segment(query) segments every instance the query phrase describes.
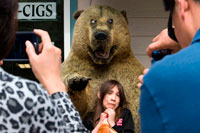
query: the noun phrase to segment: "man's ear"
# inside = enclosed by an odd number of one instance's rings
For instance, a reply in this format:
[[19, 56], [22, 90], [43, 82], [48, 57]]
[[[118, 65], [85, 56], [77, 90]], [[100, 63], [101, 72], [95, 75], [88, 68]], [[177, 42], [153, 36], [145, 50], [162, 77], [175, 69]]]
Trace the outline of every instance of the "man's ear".
[[73, 17], [76, 21], [78, 19], [82, 12], [84, 12], [84, 10], [77, 10], [73, 15]]
[[99, 100], [100, 98], [100, 91], [98, 91], [97, 96]]
[[180, 3], [181, 12], [181, 16], [184, 20], [185, 12], [187, 12], [188, 11], [190, 7], [189, 4], [189, 0], [178, 0], [179, 5]]

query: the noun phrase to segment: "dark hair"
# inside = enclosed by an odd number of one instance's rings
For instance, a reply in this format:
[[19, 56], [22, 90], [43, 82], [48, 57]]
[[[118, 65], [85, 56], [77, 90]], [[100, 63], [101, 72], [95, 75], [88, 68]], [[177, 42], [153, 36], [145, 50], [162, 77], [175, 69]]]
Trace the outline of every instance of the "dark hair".
[[[173, 9], [175, 4], [175, 0], [163, 0], [164, 4], [165, 10], [168, 11]], [[194, 0], [194, 1], [199, 3], [200, 1], [200, 0]]]
[[17, 27], [16, 22], [17, 24], [17, 19], [16, 17], [18, 9], [18, 0], [0, 0], [0, 40], [0, 60], [1, 60], [7, 56], [7, 55], [10, 51], [14, 43], [15, 39], [16, 27]]
[[175, 4], [175, 0], [164, 0], [163, 3], [164, 1], [164, 6], [166, 11], [170, 11], [170, 13], [168, 21], [168, 34], [170, 38], [177, 42], [178, 42], [178, 41], [175, 35], [174, 29], [172, 25], [172, 16]]
[[171, 10], [174, 6], [175, 0], [163, 0], [165, 9], [167, 11]]
[[200, 0], [193, 0], [196, 2], [200, 2]]
[[[170, 38], [177, 42], [178, 42], [178, 41], [175, 34], [174, 29], [172, 25], [172, 16], [175, 4], [175, 0], [164, 0], [163, 3], [164, 1], [164, 6], [166, 11], [170, 11], [170, 13], [168, 23], [168, 34]], [[195, 0], [193, 1], [199, 4], [200, 2], [200, 0]]]
[[99, 93], [100, 93], [100, 98], [98, 98], [97, 104], [94, 115], [93, 124], [95, 126], [97, 125], [100, 118], [101, 113], [104, 112], [103, 101], [103, 100], [105, 96], [113, 87], [117, 86], [119, 91], [120, 102], [119, 105], [116, 110], [116, 114], [115, 121], [117, 121], [117, 120], [120, 116], [121, 110], [126, 107], [128, 103], [126, 99], [123, 86], [117, 81], [115, 80], [108, 80], [106, 81], [101, 85]]

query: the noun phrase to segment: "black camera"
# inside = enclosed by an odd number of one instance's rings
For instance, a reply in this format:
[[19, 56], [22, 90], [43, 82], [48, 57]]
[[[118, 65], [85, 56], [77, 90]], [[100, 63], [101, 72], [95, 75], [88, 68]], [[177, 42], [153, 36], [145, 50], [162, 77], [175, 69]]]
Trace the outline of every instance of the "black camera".
[[152, 56], [152, 64], [157, 61], [160, 60], [165, 56], [171, 54], [171, 49], [163, 49], [159, 50], [153, 51]]
[[28, 57], [26, 53], [26, 47], [25, 42], [28, 40], [32, 43], [34, 47], [37, 54], [39, 53], [39, 43], [40, 39], [39, 36], [37, 36], [34, 32], [30, 31], [18, 31], [20, 32], [16, 32], [16, 38], [15, 43], [12, 49], [8, 55], [4, 60], [5, 61], [29, 61]]

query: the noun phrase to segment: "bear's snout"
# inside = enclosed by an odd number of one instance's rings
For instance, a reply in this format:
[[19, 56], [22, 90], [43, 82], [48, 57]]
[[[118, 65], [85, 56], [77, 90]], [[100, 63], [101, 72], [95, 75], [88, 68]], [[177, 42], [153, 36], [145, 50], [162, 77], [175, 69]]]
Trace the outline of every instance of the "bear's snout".
[[96, 40], [106, 40], [108, 37], [107, 33], [103, 31], [98, 31], [100, 32], [95, 32], [94, 36]]

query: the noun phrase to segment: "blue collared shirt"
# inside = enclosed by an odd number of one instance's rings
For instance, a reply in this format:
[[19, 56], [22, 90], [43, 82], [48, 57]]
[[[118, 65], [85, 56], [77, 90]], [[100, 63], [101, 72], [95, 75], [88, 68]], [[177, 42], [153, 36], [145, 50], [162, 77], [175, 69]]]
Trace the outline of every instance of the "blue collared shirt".
[[198, 30], [191, 44], [187, 47], [183, 49], [175, 54], [167, 56], [163, 59], [155, 63], [144, 77], [144, 83], [141, 88], [140, 105], [140, 109], [139, 109], [141, 120], [141, 133], [200, 133], [200, 30]]

